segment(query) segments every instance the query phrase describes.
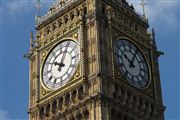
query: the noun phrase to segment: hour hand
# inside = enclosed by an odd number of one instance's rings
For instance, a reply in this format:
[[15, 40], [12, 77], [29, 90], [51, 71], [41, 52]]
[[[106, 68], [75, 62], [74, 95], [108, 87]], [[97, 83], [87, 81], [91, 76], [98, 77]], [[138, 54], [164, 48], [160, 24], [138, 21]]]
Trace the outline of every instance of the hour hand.
[[124, 59], [125, 57], [128, 61], [130, 65], [130, 67], [134, 67], [133, 68], [135, 67], [131, 60], [128, 58], [126, 54], [124, 54]]
[[54, 64], [55, 66], [60, 64], [56, 61]]
[[130, 64], [131, 62], [132, 61], [128, 58], [126, 54], [124, 54], [124, 58], [126, 58], [127, 59]]
[[59, 65], [58, 71], [61, 71], [61, 67]]
[[61, 71], [61, 68], [65, 66], [66, 65], [61, 62], [62, 63], [58, 63], [57, 60], [54, 64], [56, 67], [58, 65], [59, 66], [58, 71]]

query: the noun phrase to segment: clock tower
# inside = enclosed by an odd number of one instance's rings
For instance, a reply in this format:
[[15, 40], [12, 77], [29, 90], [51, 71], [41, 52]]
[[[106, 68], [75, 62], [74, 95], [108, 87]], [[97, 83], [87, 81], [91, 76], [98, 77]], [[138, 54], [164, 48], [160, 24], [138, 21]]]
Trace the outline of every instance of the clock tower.
[[30, 49], [28, 54], [30, 71], [29, 76], [29, 119], [32, 120], [163, 120], [165, 107], [163, 106], [159, 71], [158, 58], [162, 53], [156, 49], [155, 34], [153, 29], [151, 34], [147, 30], [149, 26], [146, 18], [136, 13], [132, 5], [131, 5], [125, 0], [57, 0], [49, 9], [45, 15], [40, 17], [36, 17], [36, 34], [34, 39], [31, 32]]

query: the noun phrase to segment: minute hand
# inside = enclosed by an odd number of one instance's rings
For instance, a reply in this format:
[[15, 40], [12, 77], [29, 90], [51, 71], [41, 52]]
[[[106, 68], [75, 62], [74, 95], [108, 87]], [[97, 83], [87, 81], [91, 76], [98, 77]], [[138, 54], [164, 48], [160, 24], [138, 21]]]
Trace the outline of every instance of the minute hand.
[[57, 64], [59, 66], [58, 70], [61, 71], [61, 68], [65, 66], [64, 61], [66, 54], [69, 44], [69, 41], [66, 46], [66, 48], [64, 52], [63, 53], [60, 63], [56, 62], [54, 63], [55, 67]]
[[66, 54], [69, 44], [69, 41], [66, 46], [66, 48], [64, 52], [60, 63], [64, 63], [64, 61]]
[[130, 63], [130, 67], [133, 67], [135, 65], [133, 64], [138, 51], [137, 48], [135, 52], [135, 53]]

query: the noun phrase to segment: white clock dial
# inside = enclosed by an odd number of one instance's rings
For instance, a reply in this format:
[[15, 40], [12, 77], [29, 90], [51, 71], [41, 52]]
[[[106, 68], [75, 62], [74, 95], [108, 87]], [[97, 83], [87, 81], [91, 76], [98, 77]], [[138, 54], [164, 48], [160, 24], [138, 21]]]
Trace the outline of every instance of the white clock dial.
[[126, 78], [129, 82], [131, 84], [137, 87], [141, 88], [145, 87], [148, 83], [149, 79], [149, 74], [148, 65], [145, 59], [142, 54], [139, 50], [134, 44], [129, 41], [124, 39], [120, 39], [115, 42], [115, 56], [118, 67], [120, 71]]
[[42, 79], [43, 85], [49, 89], [54, 89], [54, 90], [59, 88], [70, 80], [72, 76], [77, 68], [79, 61], [79, 51], [77, 43], [70, 40], [68, 40], [63, 42], [62, 42], [59, 44], [50, 52], [43, 65], [42, 72]]

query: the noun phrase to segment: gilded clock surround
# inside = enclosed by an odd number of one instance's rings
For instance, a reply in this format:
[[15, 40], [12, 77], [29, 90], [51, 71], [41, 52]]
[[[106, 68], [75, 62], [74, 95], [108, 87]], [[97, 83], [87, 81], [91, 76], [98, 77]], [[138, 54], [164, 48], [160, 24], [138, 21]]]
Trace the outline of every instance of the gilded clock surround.
[[[153, 29], [152, 34], [148, 34], [147, 29], [149, 27], [147, 19], [137, 14], [134, 10], [133, 6], [129, 5], [126, 0], [65, 0], [67, 1], [60, 0], [51, 7], [46, 16], [38, 18], [36, 26], [36, 36], [34, 40], [31, 32], [31, 45], [29, 53], [27, 55], [30, 61], [30, 84], [29, 107], [29, 120], [73, 120], [77, 119], [90, 120], [115, 120], [119, 119], [124, 120], [128, 119], [139, 120], [144, 120], [148, 119], [153, 120], [164, 120], [164, 106], [163, 106], [158, 62], [158, 58], [161, 52], [157, 51], [155, 40], [155, 34]], [[80, 61], [77, 70], [69, 82], [65, 85], [56, 90], [48, 90], [43, 87], [40, 81], [42, 68], [43, 63], [51, 50], [58, 43], [66, 39], [72, 39], [79, 43], [80, 55]], [[120, 38], [126, 38], [135, 44], [143, 54], [144, 57], [148, 63], [150, 74], [150, 82], [145, 88], [139, 89], [127, 83], [125, 79], [117, 69], [114, 57], [114, 41]], [[57, 11], [60, 11], [57, 15]]]

